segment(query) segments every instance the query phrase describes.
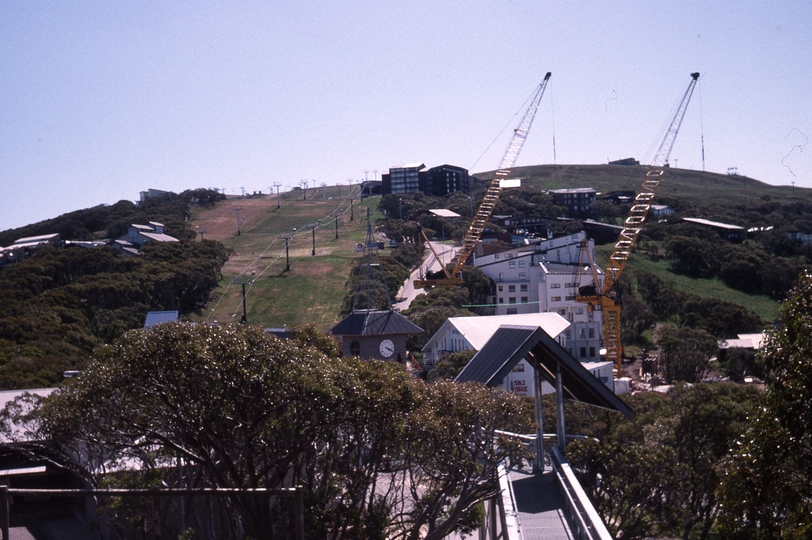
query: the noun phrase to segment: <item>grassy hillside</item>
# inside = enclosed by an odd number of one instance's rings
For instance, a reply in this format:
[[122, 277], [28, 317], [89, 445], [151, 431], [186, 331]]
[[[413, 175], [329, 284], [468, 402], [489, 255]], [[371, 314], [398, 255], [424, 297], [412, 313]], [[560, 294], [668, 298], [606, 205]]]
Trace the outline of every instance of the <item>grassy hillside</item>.
[[[788, 186], [775, 186], [743, 176], [727, 175], [683, 169], [669, 168], [663, 177], [658, 194], [658, 199], [680, 199], [697, 206], [731, 206], [761, 200], [765, 195], [778, 202], [787, 203], [796, 199], [812, 199], [812, 190]], [[596, 165], [539, 165], [513, 168], [510, 178], [523, 178], [523, 184], [542, 189], [557, 189], [591, 187], [603, 193], [618, 190], [629, 190], [638, 191], [647, 170], [644, 166]], [[475, 175], [482, 180], [493, 178], [493, 171]]]
[[[339, 320], [340, 307], [345, 294], [350, 270], [357, 262], [359, 254], [355, 249], [356, 243], [363, 242], [366, 232], [365, 214], [367, 207], [371, 208], [373, 224], [380, 214], [376, 210], [379, 197], [356, 199], [351, 210], [346, 188], [329, 187], [308, 190], [306, 201], [299, 190], [283, 194], [278, 209], [276, 195], [248, 199], [236, 198], [221, 202], [216, 208], [193, 213], [191, 226], [206, 238], [219, 241], [234, 252], [223, 269], [223, 279], [214, 294], [216, 301], [194, 320], [213, 322], [239, 321], [242, 315], [242, 286], [232, 282], [254, 281], [245, 287], [248, 323], [274, 327], [311, 323], [325, 331]], [[292, 235], [289, 251], [291, 271], [285, 272], [285, 242], [282, 235]], [[322, 223], [315, 230], [316, 255], [313, 257], [313, 235], [310, 225], [317, 224]], [[241, 228], [237, 236], [237, 208], [240, 208]], [[335, 226], [335, 219], [339, 220], [338, 241]], [[358, 197], [357, 186], [351, 196]]]

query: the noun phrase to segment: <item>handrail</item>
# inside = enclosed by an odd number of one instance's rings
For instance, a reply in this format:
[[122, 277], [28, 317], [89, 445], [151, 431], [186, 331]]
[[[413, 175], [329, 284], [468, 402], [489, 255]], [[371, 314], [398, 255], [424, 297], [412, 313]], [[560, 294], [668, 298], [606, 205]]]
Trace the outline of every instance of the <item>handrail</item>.
[[508, 471], [503, 462], [499, 464], [498, 471], [499, 484], [502, 500], [500, 507], [502, 513], [501, 520], [503, 526], [502, 537], [506, 540], [523, 540], [523, 536], [521, 532], [521, 528], [518, 516], [518, 507], [513, 489], [512, 483], [510, 480]]
[[578, 481], [570, 466], [557, 447], [552, 447], [551, 461], [564, 498], [572, 532], [576, 538], [587, 540], [613, 540], [611, 535]]

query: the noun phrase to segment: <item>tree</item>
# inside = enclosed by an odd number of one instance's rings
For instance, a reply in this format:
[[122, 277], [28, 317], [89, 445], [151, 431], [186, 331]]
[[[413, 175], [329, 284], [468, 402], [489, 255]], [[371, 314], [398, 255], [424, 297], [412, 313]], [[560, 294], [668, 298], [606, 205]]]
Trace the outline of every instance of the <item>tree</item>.
[[437, 362], [428, 373], [428, 380], [433, 381], [442, 379], [453, 380], [462, 370], [476, 353], [478, 351], [472, 350], [465, 350], [446, 354], [441, 356]]
[[720, 517], [720, 528], [725, 537], [776, 538], [808, 538], [812, 533], [812, 400], [812, 312], [812, 275], [803, 274], [779, 312], [777, 323], [768, 333], [760, 354], [766, 374], [766, 393], [760, 407], [752, 415], [748, 429], [740, 439], [735, 453], [726, 464], [720, 490], [723, 507]]
[[[398, 363], [329, 358], [315, 348], [270, 336], [263, 329], [239, 325], [222, 327], [173, 323], [127, 333], [113, 345], [100, 350], [85, 373], [36, 407], [20, 405], [6, 416], [28, 425], [27, 437], [42, 442], [42, 449], [56, 452], [93, 486], [102, 479], [94, 473], [122, 459], [139, 463], [146, 472], [180, 456], [198, 475], [197, 486], [254, 488], [303, 485], [305, 492], [309, 538], [439, 538], [455, 530], [470, 528], [477, 504], [498, 492], [495, 469], [500, 460], [521, 450], [507, 441], [497, 444], [496, 428], [522, 433], [533, 429], [531, 410], [513, 395], [475, 385], [425, 384], [413, 378]], [[287, 538], [292, 527], [288, 499], [239, 495], [219, 508], [225, 520], [254, 538]]]
[[654, 325], [656, 321], [656, 316], [646, 303], [639, 300], [632, 296], [626, 296], [623, 300], [621, 316], [621, 320], [622, 338], [624, 343], [630, 343], [641, 339], [643, 333]]
[[659, 326], [655, 341], [660, 350], [660, 369], [664, 378], [668, 382], [698, 382], [708, 369], [708, 361], [717, 349], [716, 339], [703, 330], [685, 329], [677, 329], [668, 325]]
[[587, 434], [598, 438], [572, 442], [568, 445], [567, 456], [580, 477], [585, 490], [615, 537], [625, 539], [657, 536], [706, 539], [711, 535], [721, 506], [716, 491], [723, 478], [721, 467], [742, 432], [760, 394], [759, 389], [728, 383], [701, 384], [679, 385], [666, 395], [653, 393], [630, 396], [627, 400], [636, 413], [631, 421], [612, 413], [575, 410], [580, 419], [568, 418], [568, 426], [582, 425]]
[[705, 278], [714, 276], [718, 264], [716, 251], [712, 242], [693, 237], [679, 236], [671, 236], [666, 245], [666, 256], [671, 259], [674, 272], [697, 278]]

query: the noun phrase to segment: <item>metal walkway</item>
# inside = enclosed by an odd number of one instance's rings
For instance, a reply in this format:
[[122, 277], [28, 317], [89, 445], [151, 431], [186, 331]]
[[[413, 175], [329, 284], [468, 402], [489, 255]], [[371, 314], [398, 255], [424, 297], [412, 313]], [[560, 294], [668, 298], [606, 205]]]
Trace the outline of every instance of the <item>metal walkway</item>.
[[510, 479], [515, 499], [521, 536], [525, 540], [543, 539], [548, 540], [571, 540], [575, 537], [571, 533], [565, 514], [565, 502], [558, 485], [555, 473], [550, 470], [542, 474], [534, 475], [532, 473], [514, 470], [510, 472]]

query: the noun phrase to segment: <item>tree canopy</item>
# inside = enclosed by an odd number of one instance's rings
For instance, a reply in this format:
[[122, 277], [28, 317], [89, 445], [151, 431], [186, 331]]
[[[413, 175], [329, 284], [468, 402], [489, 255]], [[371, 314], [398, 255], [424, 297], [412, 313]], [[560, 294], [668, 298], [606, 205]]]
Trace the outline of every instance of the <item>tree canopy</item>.
[[759, 355], [765, 371], [766, 394], [749, 419], [748, 428], [736, 441], [735, 452], [726, 462], [720, 490], [722, 502], [720, 527], [727, 537], [770, 538], [809, 538], [812, 533], [812, 275], [803, 276], [782, 307], [776, 324], [769, 332]]
[[63, 371], [82, 369], [87, 363], [94, 348], [100, 344], [110, 342], [127, 330], [142, 327], [148, 311], [177, 310], [182, 314], [194, 312], [206, 305], [221, 276], [221, 269], [229, 255], [223, 244], [209, 240], [193, 241], [195, 234], [186, 229], [186, 218], [192, 204], [207, 204], [218, 195], [210, 190], [193, 190], [178, 196], [148, 199], [136, 206], [127, 201], [80, 211], [24, 229], [28, 233], [54, 232], [52, 227], [66, 222], [67, 216], [86, 230], [114, 237], [123, 233], [130, 224], [155, 220], [166, 224], [166, 232], [182, 240], [178, 242], [145, 244], [138, 259], [121, 256], [111, 248], [41, 247], [28, 258], [0, 269], [0, 288], [4, 295], [0, 308], [0, 388], [32, 388], [55, 385], [62, 380]]
[[[136, 463], [145, 474], [178, 459], [200, 471], [196, 487], [261, 487], [304, 486], [308, 538], [442, 538], [451, 532], [476, 526], [478, 503], [498, 492], [495, 471], [499, 461], [522, 450], [510, 441], [497, 441], [496, 429], [526, 432], [533, 429], [532, 409], [516, 396], [474, 385], [459, 385], [446, 381], [428, 384], [411, 377], [400, 364], [332, 358], [300, 341], [277, 339], [259, 328], [239, 326], [222, 327], [172, 323], [127, 333], [114, 344], [101, 349], [85, 372], [17, 421], [28, 422], [30, 439], [42, 441], [95, 485], [101, 478], [87, 471], [102, 471], [121, 461]], [[291, 525], [289, 502], [247, 495], [234, 498], [229, 517], [254, 538], [288, 538]], [[296, 334], [307, 343], [308, 330]]]

